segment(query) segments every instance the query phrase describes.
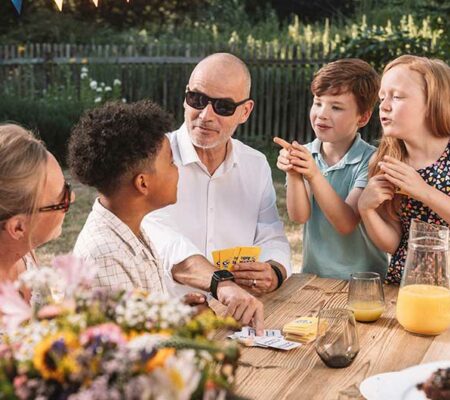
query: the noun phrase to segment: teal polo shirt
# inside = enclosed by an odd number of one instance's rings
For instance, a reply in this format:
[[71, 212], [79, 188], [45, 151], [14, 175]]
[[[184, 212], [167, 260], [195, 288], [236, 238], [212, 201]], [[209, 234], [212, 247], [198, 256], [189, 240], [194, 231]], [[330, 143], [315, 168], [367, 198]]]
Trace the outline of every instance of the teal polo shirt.
[[[348, 280], [351, 273], [371, 271], [380, 273], [382, 279], [386, 272], [388, 264], [387, 255], [376, 247], [369, 238], [362, 224], [358, 225], [352, 233], [345, 235], [338, 233], [326, 218], [312, 194], [311, 203], [311, 215], [304, 227], [303, 250], [303, 272], [316, 274], [320, 276]], [[368, 177], [368, 163], [376, 148], [361, 139], [359, 132], [351, 147], [341, 160], [333, 166], [328, 166], [321, 154], [321, 141], [317, 139], [306, 145], [322, 173], [338, 195], [344, 200], [353, 188], [363, 188], [367, 185]]]

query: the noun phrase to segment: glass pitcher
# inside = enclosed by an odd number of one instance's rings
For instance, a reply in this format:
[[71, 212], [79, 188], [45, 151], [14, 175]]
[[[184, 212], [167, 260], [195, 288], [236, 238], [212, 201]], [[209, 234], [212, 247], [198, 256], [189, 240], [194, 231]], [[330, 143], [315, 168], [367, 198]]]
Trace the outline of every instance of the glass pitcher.
[[437, 335], [447, 330], [450, 326], [450, 296], [448, 254], [449, 250], [449, 229], [444, 226], [430, 224], [414, 219], [411, 224], [406, 261], [397, 301], [397, 320], [404, 329], [413, 333], [428, 335]]

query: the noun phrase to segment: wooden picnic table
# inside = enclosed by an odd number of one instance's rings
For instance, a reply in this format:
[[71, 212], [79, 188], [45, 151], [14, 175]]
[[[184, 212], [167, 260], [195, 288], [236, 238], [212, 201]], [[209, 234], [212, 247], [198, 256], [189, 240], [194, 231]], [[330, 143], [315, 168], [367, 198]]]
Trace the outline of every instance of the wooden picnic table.
[[[296, 400], [325, 399], [363, 399], [359, 391], [359, 385], [365, 378], [380, 373], [400, 370], [417, 364], [450, 359], [450, 330], [436, 337], [427, 337], [408, 333], [398, 323], [395, 317], [395, 310], [398, 288], [391, 285], [384, 285], [386, 309], [379, 321], [371, 323], [357, 323], [360, 345], [360, 351], [353, 363], [348, 368], [334, 369], [326, 367], [315, 352], [314, 343], [306, 344], [297, 349], [286, 352], [259, 348], [243, 348], [240, 367], [237, 372], [236, 393], [247, 398], [260, 400], [271, 399], [277, 400], [288, 399]], [[315, 316], [322, 307], [330, 308], [345, 307], [347, 298], [348, 281], [321, 278], [307, 274], [295, 274], [278, 290], [261, 298], [265, 307], [265, 328], [270, 329], [281, 329], [285, 323], [302, 316]]]

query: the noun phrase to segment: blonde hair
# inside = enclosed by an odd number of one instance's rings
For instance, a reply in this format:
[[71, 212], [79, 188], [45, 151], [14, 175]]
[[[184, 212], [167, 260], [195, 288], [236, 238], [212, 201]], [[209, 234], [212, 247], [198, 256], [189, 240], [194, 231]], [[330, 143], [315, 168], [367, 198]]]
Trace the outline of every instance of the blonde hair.
[[[426, 122], [433, 135], [437, 137], [450, 137], [450, 108], [448, 104], [450, 96], [450, 67], [444, 62], [438, 59], [427, 59], [429, 58], [410, 55], [403, 55], [388, 63], [384, 69], [383, 74], [395, 67], [401, 65], [405, 65], [411, 70], [419, 73], [423, 77], [427, 112], [426, 115]], [[369, 178], [380, 173], [378, 162], [382, 160], [385, 155], [391, 156], [401, 161], [405, 161], [407, 156], [407, 151], [403, 140], [390, 137], [383, 136], [381, 140], [374, 160], [369, 167]]]
[[3, 221], [15, 215], [23, 213], [31, 215], [31, 220], [30, 225], [33, 226], [33, 220], [38, 208], [38, 202], [46, 180], [46, 169], [48, 157], [45, 145], [39, 140], [35, 138], [33, 134], [20, 126], [15, 124], [5, 124], [0, 126], [0, 221]]

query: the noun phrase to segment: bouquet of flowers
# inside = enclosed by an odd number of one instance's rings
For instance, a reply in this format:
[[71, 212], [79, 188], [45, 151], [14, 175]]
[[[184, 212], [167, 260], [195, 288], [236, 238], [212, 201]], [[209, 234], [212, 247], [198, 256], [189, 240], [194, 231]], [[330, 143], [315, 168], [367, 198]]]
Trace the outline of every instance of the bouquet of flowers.
[[[234, 320], [215, 316], [210, 310], [195, 315], [195, 309], [184, 304], [179, 300], [140, 291], [102, 290], [89, 289], [89, 282], [95, 274], [94, 268], [69, 255], [55, 258], [53, 268], [46, 267], [23, 274], [19, 283], [0, 285], [0, 313], [6, 330], [0, 338], [0, 399], [68, 399], [72, 400], [119, 399], [204, 399], [229, 398], [239, 355], [237, 344], [233, 342], [224, 343], [214, 341], [211, 337], [216, 329], [235, 326]], [[57, 302], [42, 294], [41, 305], [30, 306], [19, 293], [19, 286], [27, 284], [37, 294], [45, 287], [49, 288]]]

